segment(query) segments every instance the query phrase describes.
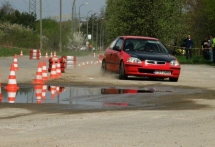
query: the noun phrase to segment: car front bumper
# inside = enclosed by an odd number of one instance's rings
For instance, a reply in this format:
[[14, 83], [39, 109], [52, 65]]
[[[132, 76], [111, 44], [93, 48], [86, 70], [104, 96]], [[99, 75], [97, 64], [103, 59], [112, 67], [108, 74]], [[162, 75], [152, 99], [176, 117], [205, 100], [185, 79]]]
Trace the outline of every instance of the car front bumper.
[[181, 70], [180, 66], [170, 66], [170, 64], [160, 65], [153, 65], [147, 64], [149, 65], [139, 64], [134, 64], [126, 63], [125, 66], [125, 73], [126, 75], [137, 76], [153, 77], [164, 78], [178, 78], [180, 74], [180, 70]]

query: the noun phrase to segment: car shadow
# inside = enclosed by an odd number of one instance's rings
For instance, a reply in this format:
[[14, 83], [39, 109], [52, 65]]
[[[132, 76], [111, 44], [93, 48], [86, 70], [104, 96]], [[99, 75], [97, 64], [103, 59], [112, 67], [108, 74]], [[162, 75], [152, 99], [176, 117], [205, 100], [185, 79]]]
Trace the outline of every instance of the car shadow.
[[[128, 76], [127, 79], [123, 79], [125, 80], [140, 81], [153, 81], [166, 82], [170, 82], [169, 79], [170, 78], [159, 78], [149, 77], [135, 76]], [[119, 79], [117, 74], [116, 76], [115, 74], [114, 78], [117, 79]]]

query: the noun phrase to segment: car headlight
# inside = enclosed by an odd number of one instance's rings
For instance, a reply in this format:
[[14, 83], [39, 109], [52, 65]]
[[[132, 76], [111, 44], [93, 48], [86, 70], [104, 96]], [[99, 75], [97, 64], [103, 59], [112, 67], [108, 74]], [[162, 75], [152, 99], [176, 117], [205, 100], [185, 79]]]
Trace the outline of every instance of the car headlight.
[[176, 60], [172, 60], [170, 63], [171, 66], [178, 66], [179, 64], [180, 63]]
[[134, 57], [129, 57], [131, 58], [127, 59], [127, 62], [132, 63], [141, 63], [143, 62], [139, 59]]

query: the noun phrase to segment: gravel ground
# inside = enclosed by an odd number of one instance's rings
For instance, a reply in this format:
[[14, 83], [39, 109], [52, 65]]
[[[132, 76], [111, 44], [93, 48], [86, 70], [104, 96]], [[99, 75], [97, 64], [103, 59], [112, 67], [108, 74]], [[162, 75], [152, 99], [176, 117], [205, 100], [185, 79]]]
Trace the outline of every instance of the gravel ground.
[[[194, 103], [209, 106], [202, 108], [196, 109], [160, 110], [141, 110], [111, 111], [87, 113], [78, 113], [51, 111], [47, 111], [52, 108], [35, 105], [30, 105], [21, 107], [14, 104], [0, 104], [0, 146], [3, 147], [89, 147], [129, 147], [134, 146], [143, 147], [141, 146], [153, 147], [213, 147], [215, 143], [215, 135], [214, 131], [215, 127], [215, 100], [214, 102], [215, 94], [215, 77], [213, 74], [215, 71], [214, 66], [200, 65], [182, 65], [180, 78], [178, 82], [158, 81], [148, 81], [143, 79], [123, 80], [118, 80], [115, 75], [109, 75], [106, 77], [100, 77], [99, 73], [100, 67], [100, 63], [96, 63], [97, 59], [92, 56], [77, 57], [77, 62], [82, 65], [74, 69], [68, 69], [60, 79], [50, 80], [46, 83], [54, 84], [88, 86], [120, 86], [139, 87], [147, 85], [160, 85], [178, 87], [197, 88], [208, 90], [208, 93], [186, 95], [187, 98], [191, 97]], [[39, 60], [29, 60], [28, 56], [18, 57], [18, 64], [19, 70], [16, 72], [17, 84], [30, 84], [35, 77]], [[0, 59], [1, 80], [3, 84], [7, 83], [11, 64], [13, 61], [13, 57], [5, 57]], [[95, 64], [88, 65], [82, 63], [91, 61]], [[33, 111], [34, 107], [37, 111]], [[178, 98], [176, 96], [172, 98]], [[32, 109], [28, 109], [30, 106]]]

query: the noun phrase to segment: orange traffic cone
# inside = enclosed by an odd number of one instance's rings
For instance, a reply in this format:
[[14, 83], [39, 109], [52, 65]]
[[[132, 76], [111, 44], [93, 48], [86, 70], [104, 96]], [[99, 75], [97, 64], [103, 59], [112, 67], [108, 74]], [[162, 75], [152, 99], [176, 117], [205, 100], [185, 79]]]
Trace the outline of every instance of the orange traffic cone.
[[42, 55], [41, 54], [41, 50], [39, 53], [39, 59], [41, 59]]
[[58, 59], [56, 71], [57, 77], [61, 77], [62, 76], [61, 72], [60, 61]]
[[54, 51], [54, 57], [56, 57], [56, 51]]
[[60, 93], [60, 87], [58, 86], [56, 86], [56, 94], [59, 95]]
[[16, 99], [16, 94], [18, 90], [12, 89], [8, 89], [10, 90], [6, 90], [8, 95], [8, 102], [10, 103], [14, 103]]
[[48, 57], [48, 53], [46, 52], [45, 58], [47, 59]]
[[10, 71], [9, 78], [7, 86], [5, 86], [6, 91], [7, 90], [12, 89], [18, 90], [19, 88], [17, 85], [15, 72], [15, 68], [13, 62], [11, 65]]
[[42, 76], [44, 81], [47, 81], [48, 80], [47, 71], [46, 65], [46, 61], [43, 62], [42, 72]]
[[16, 93], [18, 89], [19, 91], [19, 87], [17, 85], [16, 81], [16, 77], [15, 72], [14, 65], [12, 62], [9, 76], [9, 78], [7, 86], [5, 86], [6, 91], [7, 89], [8, 97], [8, 102], [10, 103], [14, 103], [15, 101]]
[[22, 58], [23, 54], [22, 50], [21, 49], [20, 55]]
[[41, 103], [42, 95], [42, 86], [44, 85], [35, 85], [34, 88], [37, 101], [38, 105], [39, 104]]
[[14, 68], [15, 71], [18, 70], [18, 64], [17, 55], [15, 53], [14, 58], [14, 62], [13, 60]]
[[46, 94], [47, 85], [43, 85], [42, 90], [42, 100], [45, 100]]
[[44, 84], [42, 73], [42, 64], [40, 61], [38, 64], [38, 69], [36, 73], [36, 77], [32, 83], [35, 84]]
[[53, 100], [55, 96], [56, 86], [50, 86], [51, 96], [51, 97]]
[[50, 54], [50, 57], [53, 57], [52, 51]]
[[50, 76], [50, 78], [58, 78], [57, 75], [56, 71], [56, 67], [55, 63], [52, 63], [51, 71]]

